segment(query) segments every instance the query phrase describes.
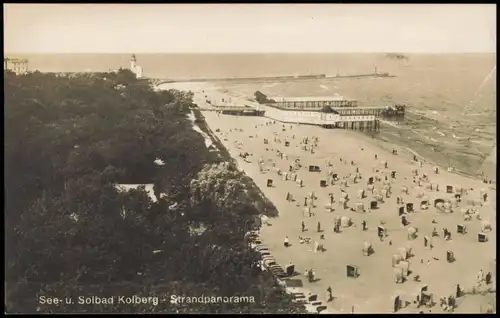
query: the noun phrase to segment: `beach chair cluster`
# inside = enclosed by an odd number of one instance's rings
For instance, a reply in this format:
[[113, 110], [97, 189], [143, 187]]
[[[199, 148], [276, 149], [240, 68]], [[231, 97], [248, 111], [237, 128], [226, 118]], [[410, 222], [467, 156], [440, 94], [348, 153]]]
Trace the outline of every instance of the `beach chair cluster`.
[[255, 239], [250, 244], [251, 248], [260, 254], [261, 262], [261, 268], [268, 271], [273, 274], [274, 278], [284, 278], [290, 276], [283, 268], [281, 265], [279, 265], [275, 259], [270, 253], [267, 246], [263, 244], [258, 237], [258, 233], [252, 233], [252, 237]]

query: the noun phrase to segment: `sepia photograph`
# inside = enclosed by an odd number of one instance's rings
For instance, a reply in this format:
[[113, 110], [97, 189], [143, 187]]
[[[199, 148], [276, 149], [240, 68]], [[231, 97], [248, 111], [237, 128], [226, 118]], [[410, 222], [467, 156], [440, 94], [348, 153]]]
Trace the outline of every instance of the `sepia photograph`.
[[92, 313], [151, 314], [465, 314], [496, 313], [496, 4], [76, 4], [4, 4], [4, 94], [5, 254], [4, 313], [9, 314]]

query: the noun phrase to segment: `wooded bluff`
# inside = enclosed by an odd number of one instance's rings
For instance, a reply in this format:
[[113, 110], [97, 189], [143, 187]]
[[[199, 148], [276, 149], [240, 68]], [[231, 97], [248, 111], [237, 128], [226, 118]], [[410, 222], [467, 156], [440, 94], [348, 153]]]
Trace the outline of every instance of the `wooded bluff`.
[[[294, 303], [278, 286], [273, 277], [257, 268], [258, 255], [249, 249], [243, 237], [264, 206], [268, 204], [248, 178], [236, 169], [226, 153], [215, 153], [208, 150], [201, 135], [194, 131], [186, 115], [193, 109], [192, 94], [178, 91], [154, 91], [147, 81], [138, 80], [127, 69], [114, 73], [85, 73], [68, 76], [36, 72], [20, 76], [4, 72], [5, 106], [5, 131], [6, 313], [50, 312], [195, 313], [303, 313], [305, 308]], [[156, 304], [70, 304], [48, 305], [39, 303], [40, 296], [56, 298], [102, 297], [156, 297], [167, 300], [173, 294], [194, 297], [202, 295], [218, 297], [246, 296], [255, 298], [255, 303], [227, 303], [171, 304], [168, 300]], [[142, 184], [153, 183], [158, 202], [152, 202], [144, 187], [124, 193], [117, 190], [115, 184]], [[153, 162], [158, 158], [166, 162], [162, 167]]]

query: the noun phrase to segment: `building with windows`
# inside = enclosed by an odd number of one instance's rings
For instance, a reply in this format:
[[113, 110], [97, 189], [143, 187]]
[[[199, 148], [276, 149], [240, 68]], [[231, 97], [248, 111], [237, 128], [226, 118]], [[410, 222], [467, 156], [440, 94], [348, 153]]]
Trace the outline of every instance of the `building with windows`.
[[[347, 99], [341, 96], [320, 96], [318, 97], [278, 97], [268, 98], [268, 102], [264, 103], [268, 106], [282, 110], [290, 111], [313, 112], [323, 112], [328, 111], [339, 115], [343, 117], [352, 116], [360, 116], [391, 117], [404, 117], [406, 105], [382, 106], [368, 106], [358, 107], [358, 101], [353, 99]], [[328, 106], [330, 110], [326, 109]]]
[[404, 117], [405, 105], [381, 106], [359, 107], [357, 100], [351, 99], [346, 99], [341, 96], [319, 97], [275, 97], [269, 98], [260, 92], [256, 92], [256, 99], [260, 100], [259, 102], [250, 104], [246, 101], [234, 102], [230, 97], [228, 100], [222, 99], [216, 102], [206, 100], [206, 103], [211, 105], [215, 110], [222, 114], [244, 116], [244, 115], [263, 116], [285, 123], [297, 123], [315, 125], [321, 126], [325, 128], [342, 128], [346, 129], [375, 130], [380, 129], [380, 123], [379, 118], [396, 117]]
[[316, 110], [283, 109], [271, 106], [262, 106], [265, 110], [264, 116], [285, 123], [298, 123], [314, 125], [318, 125], [327, 128], [339, 128], [362, 129], [379, 129], [379, 124], [375, 115], [364, 114], [350, 115], [342, 115], [335, 111], [328, 113]]
[[328, 128], [373, 129], [379, 129], [379, 118], [395, 117], [400, 118], [404, 117], [405, 109], [406, 105], [358, 107], [358, 101], [353, 99], [347, 99], [341, 96], [293, 97], [268, 97], [257, 91], [256, 98], [260, 97], [262, 106], [265, 110], [265, 116], [281, 122], [292, 123], [300, 123], [318, 125]]
[[4, 58], [4, 70], [9, 70], [17, 74], [18, 75], [22, 75], [28, 73], [28, 62], [30, 62], [26, 59], [8, 58]]

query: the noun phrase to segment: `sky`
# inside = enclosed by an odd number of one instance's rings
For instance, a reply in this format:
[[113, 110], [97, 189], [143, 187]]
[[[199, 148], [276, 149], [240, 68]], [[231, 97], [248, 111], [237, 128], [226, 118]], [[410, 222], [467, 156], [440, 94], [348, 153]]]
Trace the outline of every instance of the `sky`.
[[414, 53], [496, 53], [496, 4], [491, 4], [4, 4], [4, 53], [259, 53], [355, 53], [395, 52]]

